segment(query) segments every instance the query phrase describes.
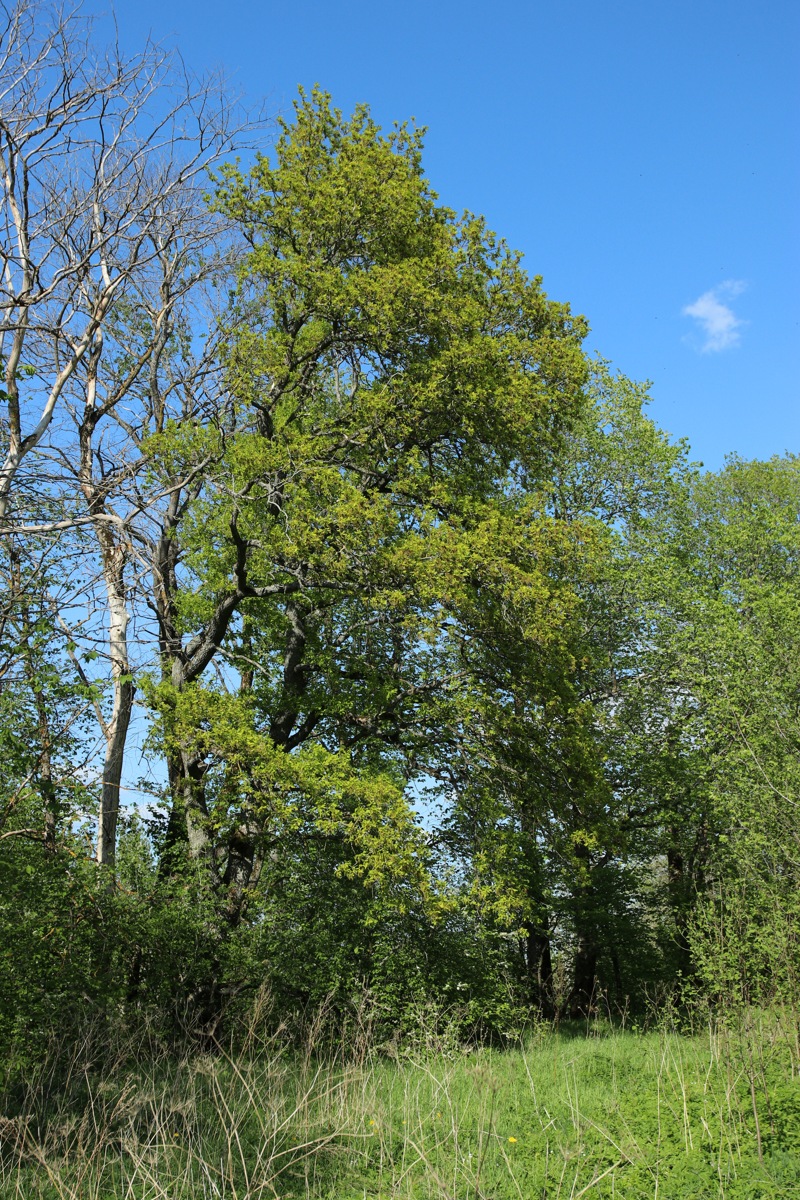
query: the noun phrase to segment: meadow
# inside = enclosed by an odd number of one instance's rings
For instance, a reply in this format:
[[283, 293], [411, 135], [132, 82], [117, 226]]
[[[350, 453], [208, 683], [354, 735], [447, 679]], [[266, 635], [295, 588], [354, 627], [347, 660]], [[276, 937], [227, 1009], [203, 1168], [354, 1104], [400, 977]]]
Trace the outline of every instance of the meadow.
[[536, 1028], [511, 1047], [462, 1046], [445, 1023], [429, 1022], [414, 1043], [375, 1045], [371, 1037], [350, 1038], [347, 1052], [326, 1047], [319, 1030], [312, 1030], [304, 1048], [286, 1049], [284, 1033], [251, 1039], [234, 1053], [196, 1052], [133, 1066], [118, 1062], [97, 1071], [77, 1057], [67, 1074], [36, 1072], [9, 1097], [2, 1123], [1, 1200], [311, 1200], [576, 1200], [585, 1196], [626, 1200], [770, 1200], [800, 1196], [800, 1059], [796, 1013], [747, 1013], [691, 1030], [619, 1028], [602, 1021]]

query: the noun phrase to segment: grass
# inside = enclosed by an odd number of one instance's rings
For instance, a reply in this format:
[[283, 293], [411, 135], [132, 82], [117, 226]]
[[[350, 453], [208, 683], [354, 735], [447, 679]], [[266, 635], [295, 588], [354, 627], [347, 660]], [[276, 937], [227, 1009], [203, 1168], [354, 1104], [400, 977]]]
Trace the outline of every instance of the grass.
[[32, 1080], [17, 1115], [0, 1120], [0, 1199], [5, 1200], [290, 1200], [577, 1200], [581, 1197], [663, 1200], [715, 1197], [743, 1200], [800, 1197], [800, 1061], [795, 1014], [749, 1014], [732, 1028], [716, 1024], [693, 1037], [665, 1031], [622, 1031], [603, 1024], [536, 1031], [514, 1049], [462, 1048], [450, 1037], [432, 1035], [412, 1050], [358, 1045], [346, 1056], [308, 1048], [305, 1053], [283, 1049], [278, 1037], [233, 1056], [199, 1054], [134, 1068], [112, 1067], [96, 1074], [76, 1065], [55, 1091], [42, 1076]]

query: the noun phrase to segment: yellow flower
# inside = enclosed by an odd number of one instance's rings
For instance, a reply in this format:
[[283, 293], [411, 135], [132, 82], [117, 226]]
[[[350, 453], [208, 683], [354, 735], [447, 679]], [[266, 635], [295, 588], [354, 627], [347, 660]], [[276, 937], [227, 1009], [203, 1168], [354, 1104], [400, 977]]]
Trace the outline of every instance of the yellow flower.
[[508, 1138], [508, 1142], [514, 1144], [518, 1141], [515, 1137], [511, 1136]]

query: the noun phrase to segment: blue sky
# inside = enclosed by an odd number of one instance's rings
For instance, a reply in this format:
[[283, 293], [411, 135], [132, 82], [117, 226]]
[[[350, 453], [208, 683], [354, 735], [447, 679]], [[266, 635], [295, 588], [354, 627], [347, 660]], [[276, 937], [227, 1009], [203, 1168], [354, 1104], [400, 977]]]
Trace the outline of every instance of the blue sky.
[[754, 458], [800, 448], [800, 299], [800, 7], [795, 0], [674, 0], [657, 4], [630, 0], [473, 3], [469, 0], [408, 0], [404, 3], [327, 0], [226, 0], [119, 0], [116, 9], [122, 43], [131, 51], [148, 35], [178, 46], [188, 65], [198, 71], [222, 66], [236, 88], [254, 102], [264, 98], [271, 113], [288, 113], [298, 85], [322, 84], [345, 111], [365, 100], [383, 125], [412, 116], [429, 128], [425, 169], [446, 204], [484, 214], [493, 228], [524, 253], [529, 271], [543, 276], [546, 291], [587, 316], [593, 329], [588, 344], [633, 378], [653, 380], [654, 417], [674, 435], [689, 437], [694, 457], [716, 469], [730, 450]]

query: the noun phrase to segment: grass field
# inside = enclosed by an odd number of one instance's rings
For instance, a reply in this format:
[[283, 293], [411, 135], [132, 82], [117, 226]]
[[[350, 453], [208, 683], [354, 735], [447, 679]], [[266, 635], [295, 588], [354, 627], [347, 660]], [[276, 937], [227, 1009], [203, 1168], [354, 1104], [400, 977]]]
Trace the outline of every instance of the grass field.
[[580, 1197], [618, 1197], [622, 1200], [699, 1200], [706, 1197], [752, 1200], [800, 1197], [800, 1069], [795, 1018], [788, 1013], [752, 1016], [732, 1029], [717, 1025], [693, 1034], [621, 1031], [602, 1024], [536, 1031], [515, 1048], [462, 1050], [451, 1038], [431, 1036], [414, 1050], [360, 1048], [344, 1056], [281, 1051], [278, 1038], [240, 1055], [198, 1055], [135, 1070], [118, 1067], [96, 1075], [76, 1071], [56, 1089], [34, 1081], [16, 1116], [2, 1119], [1, 1200], [265, 1200], [269, 1197], [350, 1200], [576, 1200]]

